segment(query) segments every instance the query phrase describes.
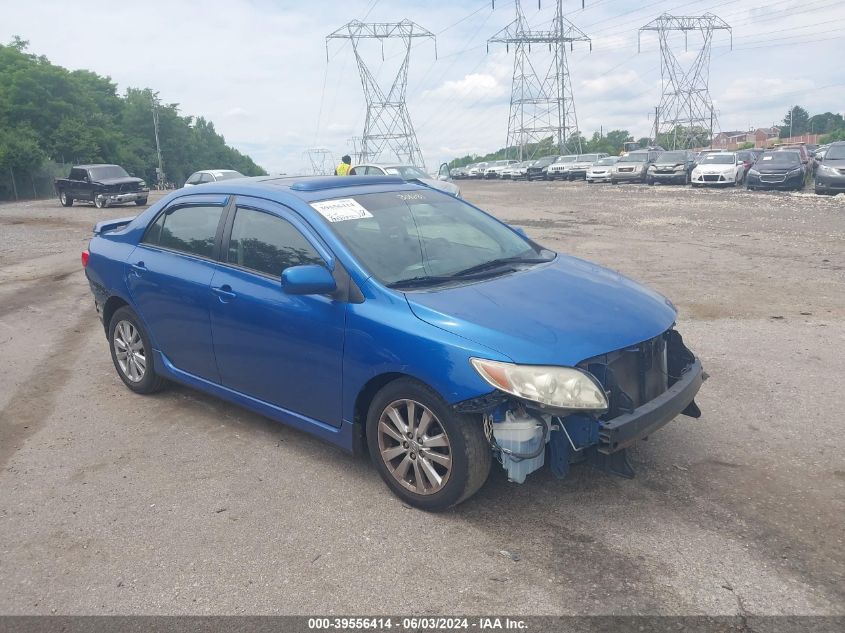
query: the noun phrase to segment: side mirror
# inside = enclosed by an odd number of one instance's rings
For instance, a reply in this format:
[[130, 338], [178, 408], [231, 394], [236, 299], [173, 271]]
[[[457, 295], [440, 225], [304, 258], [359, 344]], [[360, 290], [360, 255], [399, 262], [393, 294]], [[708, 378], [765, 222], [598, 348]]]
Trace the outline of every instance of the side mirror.
[[326, 294], [334, 292], [338, 287], [330, 271], [322, 265], [301, 265], [287, 268], [281, 274], [281, 285], [284, 292], [291, 295], [301, 295]]
[[448, 181], [450, 178], [450, 171], [447, 163], [442, 163], [439, 168], [438, 175], [438, 179], [444, 181]]
[[524, 229], [520, 227], [509, 225], [514, 231], [523, 237], [528, 238], [528, 236]]

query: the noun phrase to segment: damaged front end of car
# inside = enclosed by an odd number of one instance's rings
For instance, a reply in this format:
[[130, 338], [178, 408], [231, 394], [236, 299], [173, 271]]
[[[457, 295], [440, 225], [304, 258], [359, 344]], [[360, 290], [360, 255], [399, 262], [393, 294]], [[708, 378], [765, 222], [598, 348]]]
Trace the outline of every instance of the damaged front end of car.
[[522, 483], [529, 474], [548, 464], [556, 478], [566, 478], [573, 463], [585, 462], [608, 473], [630, 478], [635, 475], [627, 459], [626, 449], [638, 440], [644, 439], [680, 414], [696, 418], [702, 415], [694, 400], [706, 376], [698, 359], [684, 344], [681, 335], [673, 327], [658, 336], [635, 345], [584, 360], [574, 367], [532, 366], [477, 359], [471, 361], [476, 370], [495, 390], [487, 395], [454, 404], [455, 410], [461, 413], [482, 415], [485, 432], [497, 459], [513, 482]]

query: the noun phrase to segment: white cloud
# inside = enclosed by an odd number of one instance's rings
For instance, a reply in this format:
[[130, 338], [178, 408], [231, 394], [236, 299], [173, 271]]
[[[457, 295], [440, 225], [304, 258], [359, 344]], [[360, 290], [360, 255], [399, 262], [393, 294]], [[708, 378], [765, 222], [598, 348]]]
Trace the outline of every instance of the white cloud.
[[[328, 146], [337, 156], [349, 151], [348, 138], [362, 134], [366, 104], [351, 46], [335, 40], [330, 47], [331, 61], [326, 63], [325, 35], [352, 19], [362, 19], [373, 0], [328, 0], [307, 4], [287, 0], [150, 0], [144, 3], [116, 3], [105, 0], [88, 0], [83, 11], [69, 11], [63, 0], [1, 1], [0, 41], [5, 43], [15, 34], [31, 41], [31, 51], [69, 68], [86, 68], [111, 77], [121, 86], [154, 87], [165, 102], [179, 102], [183, 113], [208, 117], [226, 138], [272, 172], [294, 172], [303, 165], [303, 152], [314, 145]], [[429, 167], [460, 154], [494, 151], [506, 142], [514, 51], [497, 44], [486, 51], [485, 40], [513, 20], [513, 4], [497, 3], [468, 18], [482, 3], [412, 0], [399, 3], [378, 2], [367, 19], [381, 23], [408, 18], [438, 34], [439, 59], [434, 59], [432, 43], [418, 40], [413, 49], [408, 84], [408, 108]], [[782, 118], [788, 107], [798, 102], [810, 111], [841, 110], [845, 94], [843, 86], [820, 87], [841, 82], [838, 41], [808, 42], [814, 33], [830, 29], [845, 18], [845, 2], [817, 11], [801, 1], [779, 4], [775, 15], [765, 0], [749, 0], [722, 8], [722, 0], [699, 0], [694, 12], [714, 11], [733, 25], [736, 51], [730, 52], [724, 32], [715, 38], [709, 86], [723, 129], [769, 124]], [[624, 128], [636, 136], [646, 135], [652, 123], [649, 117], [660, 98], [660, 54], [655, 34], [644, 34], [642, 53], [637, 54], [637, 28], [664, 11], [674, 11], [678, 3], [664, 0], [632, 13], [616, 2], [595, 2], [566, 16], [593, 38], [594, 50], [580, 44], [568, 55], [580, 129], [587, 135], [598, 129]], [[389, 85], [399, 49], [386, 44], [384, 63], [377, 43], [365, 50], [372, 72]], [[553, 17], [553, 3], [545, 1], [539, 14], [534, 3], [522, 2], [532, 24], [542, 27]], [[538, 62], [548, 52], [533, 50]], [[44, 20], [44, 16], [62, 15], [62, 20]], [[136, 25], [140, 28], [117, 28], [113, 25]], [[690, 34], [690, 51], [698, 46]]]
[[436, 89], [424, 92], [424, 96], [447, 100], [456, 99], [488, 100], [500, 97], [508, 93], [509, 87], [504, 85], [495, 77], [489, 74], [479, 73], [472, 73], [459, 80], [452, 80], [446, 81]]

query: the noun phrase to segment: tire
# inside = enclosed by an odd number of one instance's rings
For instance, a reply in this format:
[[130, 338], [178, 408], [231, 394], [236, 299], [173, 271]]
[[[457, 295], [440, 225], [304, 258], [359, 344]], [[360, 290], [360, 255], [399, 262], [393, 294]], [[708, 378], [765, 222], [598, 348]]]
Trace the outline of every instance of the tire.
[[[485, 436], [481, 421], [478, 417], [456, 414], [434, 390], [411, 378], [402, 378], [388, 384], [377, 393], [370, 406], [366, 424], [366, 438], [372, 461], [387, 486], [406, 503], [423, 510], [440, 511], [462, 502], [479, 490], [488, 477], [492, 460], [492, 450]], [[423, 435], [418, 437], [415, 431], [408, 432], [408, 420], [412, 417], [416, 430], [420, 429], [427, 412], [430, 416]], [[437, 441], [426, 448], [424, 443], [433, 440]], [[448, 457], [448, 466], [443, 463], [443, 457]], [[417, 444], [419, 437], [425, 438]]]
[[646, 181], [649, 186], [654, 186], [655, 182], [653, 178], [647, 178]]
[[618, 183], [618, 181], [614, 179], [611, 179], [610, 181], [612, 185], [617, 185]]
[[[148, 335], [136, 314], [129, 307], [125, 306], [115, 311], [109, 323], [108, 332], [108, 338], [113, 362], [118, 375], [130, 390], [140, 394], [151, 394], [161, 390], [167, 382], [156, 373], [151, 353], [153, 349]], [[134, 356], [122, 359], [118, 356], [126, 347], [131, 347], [134, 352]]]
[[108, 200], [99, 198], [95, 193], [94, 195], [94, 199], [93, 199], [95, 207], [99, 209], [103, 209], [108, 207]]
[[697, 188], [701, 186], [701, 185], [702, 184], [693, 182], [691, 184], [693, 188]]
[[71, 207], [74, 201], [72, 197], [68, 196], [64, 191], [59, 194], [59, 199], [63, 207]]
[[750, 185], [751, 184], [746, 184], [746, 190], [750, 191], [754, 191], [755, 189], [756, 188]]
[[149, 199], [145, 198], [143, 199], [137, 199], [135, 200], [135, 204], [138, 206], [143, 206], [147, 204], [148, 200]]

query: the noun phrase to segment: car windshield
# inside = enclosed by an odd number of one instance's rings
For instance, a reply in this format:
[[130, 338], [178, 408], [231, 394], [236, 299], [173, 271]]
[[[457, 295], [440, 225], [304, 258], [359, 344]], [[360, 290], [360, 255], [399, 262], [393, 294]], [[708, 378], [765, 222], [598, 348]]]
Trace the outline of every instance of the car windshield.
[[235, 171], [223, 171], [221, 172], [213, 172], [216, 179], [218, 181], [240, 178], [244, 178], [245, 176], [239, 172]]
[[825, 156], [825, 160], [831, 159], [836, 160], [840, 160], [845, 159], [845, 145], [835, 145], [828, 148], [824, 156]]
[[786, 151], [776, 151], [774, 152], [766, 152], [758, 159], [757, 164], [794, 164], [800, 162], [800, 156], [798, 152]]
[[621, 156], [618, 162], [626, 162], [631, 163], [646, 162], [647, 158], [647, 153], [632, 153], [625, 156]]
[[578, 157], [579, 162], [594, 162], [598, 160], [598, 158], [597, 154], [583, 154]]
[[90, 168], [90, 175], [93, 180], [103, 180], [129, 177], [129, 175], [122, 167], [114, 165], [105, 166]]
[[710, 154], [704, 156], [701, 161], [702, 163], [711, 164], [735, 164], [735, 155], [731, 154]]
[[398, 176], [404, 179], [427, 179], [430, 177], [418, 168], [413, 166], [391, 166], [383, 168], [386, 174], [391, 175]]
[[684, 162], [686, 159], [686, 153], [682, 152], [664, 152], [658, 157], [657, 162], [664, 163], [669, 163]]
[[566, 163], [573, 162], [577, 159], [577, 155], [568, 155], [566, 156], [562, 156], [558, 158], [556, 162], [559, 163]]
[[602, 159], [595, 164], [599, 165], [604, 166], [608, 165], [612, 165], [614, 164], [619, 160], [615, 157], [608, 157]]
[[554, 253], [533, 244], [505, 225], [461, 200], [433, 191], [403, 191], [363, 194], [344, 199], [311, 203], [365, 268], [384, 284], [395, 287], [409, 287], [430, 285], [510, 272], [520, 259], [529, 263], [554, 259]]
[[554, 156], [549, 156], [538, 159], [532, 166], [537, 167], [541, 167], [546, 166], [556, 161], [558, 157]]

